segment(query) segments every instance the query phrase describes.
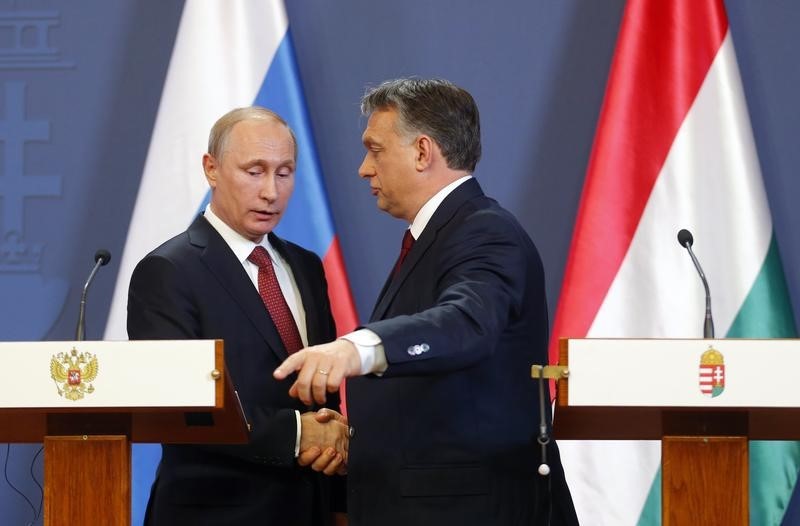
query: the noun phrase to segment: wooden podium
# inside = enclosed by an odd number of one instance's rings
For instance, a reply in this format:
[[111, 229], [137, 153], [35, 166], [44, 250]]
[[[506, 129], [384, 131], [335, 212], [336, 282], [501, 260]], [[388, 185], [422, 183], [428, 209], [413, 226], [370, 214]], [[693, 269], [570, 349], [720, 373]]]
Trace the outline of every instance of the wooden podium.
[[222, 340], [140, 341], [14, 342], [0, 343], [0, 359], [15, 366], [0, 385], [0, 443], [44, 442], [44, 525], [49, 526], [92, 524], [129, 526], [131, 521], [131, 443], [245, 443], [248, 439], [248, 426], [236, 393], [225, 369]]
[[800, 340], [730, 340], [562, 339], [560, 343], [560, 366], [549, 366], [546, 376], [562, 378], [557, 387], [558, 400], [554, 418], [554, 434], [557, 439], [611, 439], [662, 440], [662, 522], [664, 526], [695, 524], [748, 525], [749, 521], [748, 440], [800, 440], [800, 389], [794, 376], [800, 356]]

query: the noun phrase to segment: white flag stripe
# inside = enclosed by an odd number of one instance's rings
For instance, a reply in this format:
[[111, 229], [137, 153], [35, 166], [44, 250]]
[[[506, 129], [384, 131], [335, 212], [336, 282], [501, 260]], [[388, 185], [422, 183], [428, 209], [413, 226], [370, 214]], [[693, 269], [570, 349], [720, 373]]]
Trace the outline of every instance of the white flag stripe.
[[208, 132], [216, 119], [231, 109], [252, 104], [260, 88], [273, 57], [287, 30], [288, 24], [282, 0], [231, 0], [224, 2], [206, 2], [202, 0], [188, 0], [184, 8], [164, 87], [141, 183], [120, 265], [105, 333], [105, 339], [126, 339], [126, 313], [128, 284], [134, 267], [143, 256], [162, 242], [184, 230], [189, 224], [208, 190], [201, 166], [201, 157], [206, 148]]
[[[660, 464], [660, 441], [617, 441], [613, 440], [591, 441], [558, 440], [562, 461], [578, 515], [580, 524], [596, 526], [635, 526], [641, 514], [655, 474]], [[648, 480], [636, 475], [640, 473], [650, 474]], [[554, 420], [557, 426], [557, 413]]]
[[[690, 110], [676, 136], [627, 253], [586, 337], [701, 337], [705, 307], [704, 290], [686, 250], [677, 243], [677, 233], [682, 227], [694, 232], [694, 249], [709, 281], [717, 337], [725, 336], [763, 265], [771, 237], [772, 227], [732, 42], [728, 33]], [[660, 464], [660, 441], [560, 441], [562, 458], [581, 523], [602, 526], [636, 525]]]

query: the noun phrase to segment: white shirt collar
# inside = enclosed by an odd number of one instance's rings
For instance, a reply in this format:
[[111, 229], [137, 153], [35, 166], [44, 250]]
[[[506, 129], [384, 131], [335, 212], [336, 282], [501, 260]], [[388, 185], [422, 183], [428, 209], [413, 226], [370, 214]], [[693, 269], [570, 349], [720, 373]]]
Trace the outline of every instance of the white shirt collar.
[[418, 239], [421, 234], [433, 215], [445, 198], [459, 186], [468, 180], [472, 178], [472, 175], [466, 175], [448, 184], [428, 200], [420, 209], [409, 228], [415, 240]]
[[276, 251], [269, 242], [268, 235], [265, 235], [260, 243], [258, 244], [244, 237], [234, 230], [214, 213], [209, 202], [205, 207], [204, 216], [215, 229], [232, 250], [240, 263], [244, 263], [250, 255], [255, 247], [259, 245], [265, 248], [274, 262], [281, 262]]

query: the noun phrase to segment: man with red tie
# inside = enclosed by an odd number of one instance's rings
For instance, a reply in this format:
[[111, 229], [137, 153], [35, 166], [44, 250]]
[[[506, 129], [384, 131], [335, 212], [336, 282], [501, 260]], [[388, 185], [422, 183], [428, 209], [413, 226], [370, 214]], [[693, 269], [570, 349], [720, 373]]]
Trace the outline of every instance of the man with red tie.
[[481, 154], [479, 113], [470, 93], [444, 80], [411, 79], [389, 81], [368, 92], [362, 100], [362, 111], [369, 119], [362, 138], [366, 153], [358, 174], [367, 181], [380, 209], [408, 224], [400, 255], [380, 293], [370, 320], [359, 330], [333, 342], [305, 349], [287, 358], [274, 375], [282, 380], [295, 371], [300, 371], [289, 392], [305, 401], [323, 402], [347, 376], [348, 416], [355, 430], [348, 462], [348, 515], [351, 526], [532, 525], [569, 525], [578, 523], [555, 443], [548, 444], [548, 470], [536, 471], [543, 459], [536, 444], [541, 403], [549, 422], [550, 400], [540, 400], [536, 383], [530, 379], [530, 364], [547, 362], [548, 321], [542, 263], [533, 242], [513, 216], [484, 194], [473, 173]]
[[270, 374], [286, 357], [303, 347], [333, 340], [335, 332], [321, 260], [313, 253], [278, 237], [272, 232], [282, 217], [294, 188], [297, 149], [294, 135], [282, 117], [262, 107], [236, 108], [219, 119], [211, 131], [202, 164], [211, 192], [210, 204], [185, 231], [154, 250], [138, 264], [131, 279], [128, 306], [128, 331], [130, 339], [224, 339], [226, 364], [253, 430], [247, 446], [162, 445], [162, 458], [148, 504], [146, 523], [152, 526], [184, 524], [201, 525], [239, 525], [272, 524], [307, 526], [328, 525], [334, 520], [330, 478], [322, 476], [345, 471], [349, 438], [347, 425], [337, 412], [338, 397], [331, 397], [320, 415], [286, 394], [291, 381], [276, 381]]

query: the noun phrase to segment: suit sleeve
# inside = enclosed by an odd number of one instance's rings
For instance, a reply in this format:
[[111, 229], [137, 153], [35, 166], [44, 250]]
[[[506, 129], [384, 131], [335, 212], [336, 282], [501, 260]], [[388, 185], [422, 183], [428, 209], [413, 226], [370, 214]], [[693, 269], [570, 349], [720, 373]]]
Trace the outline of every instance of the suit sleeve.
[[[181, 268], [168, 258], [151, 254], [139, 263], [133, 273], [129, 289], [128, 310], [128, 332], [130, 340], [143, 339], [213, 339], [221, 336], [205, 333], [202, 320], [208, 315]], [[249, 444], [245, 446], [206, 446], [210, 450], [261, 464], [290, 467], [295, 465], [294, 449], [297, 435], [295, 410], [290, 408], [268, 407], [245, 407], [246, 415], [253, 428]], [[270, 371], [265, 371], [264, 375], [269, 377]]]
[[[436, 243], [442, 243], [435, 252], [437, 260], [435, 276], [422, 277], [435, 290], [432, 305], [417, 312], [410, 308], [408, 313], [364, 325], [381, 337], [389, 366], [383, 376], [430, 374], [452, 371], [471, 366], [502, 350], [501, 334], [521, 311], [529, 279], [542, 276], [541, 264], [533, 247], [514, 222], [500, 214], [487, 212], [472, 215]], [[402, 299], [396, 299], [406, 305], [415, 305], [421, 284], [411, 274], [401, 290]]]

